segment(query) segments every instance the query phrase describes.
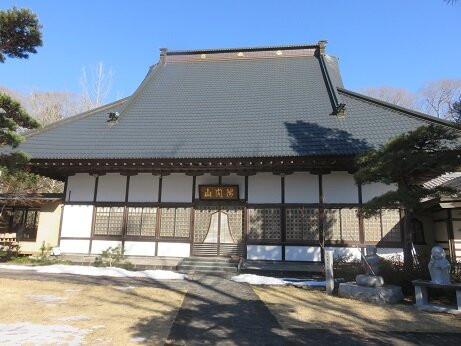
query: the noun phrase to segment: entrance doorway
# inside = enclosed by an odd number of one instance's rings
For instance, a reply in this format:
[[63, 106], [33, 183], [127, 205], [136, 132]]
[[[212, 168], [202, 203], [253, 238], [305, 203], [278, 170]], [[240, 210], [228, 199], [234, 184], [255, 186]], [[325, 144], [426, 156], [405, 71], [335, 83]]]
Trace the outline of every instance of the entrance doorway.
[[194, 220], [194, 234], [192, 254], [195, 256], [242, 256], [244, 248], [243, 239], [243, 208], [239, 207], [200, 207], [195, 209]]

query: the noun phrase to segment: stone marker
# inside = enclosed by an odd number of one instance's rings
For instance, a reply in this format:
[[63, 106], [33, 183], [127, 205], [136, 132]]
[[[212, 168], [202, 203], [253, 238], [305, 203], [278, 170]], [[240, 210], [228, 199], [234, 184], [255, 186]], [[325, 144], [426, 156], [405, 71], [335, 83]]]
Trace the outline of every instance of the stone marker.
[[324, 251], [325, 267], [326, 289], [327, 294], [333, 294], [334, 288], [334, 281], [333, 264], [333, 260], [334, 250], [330, 249]]

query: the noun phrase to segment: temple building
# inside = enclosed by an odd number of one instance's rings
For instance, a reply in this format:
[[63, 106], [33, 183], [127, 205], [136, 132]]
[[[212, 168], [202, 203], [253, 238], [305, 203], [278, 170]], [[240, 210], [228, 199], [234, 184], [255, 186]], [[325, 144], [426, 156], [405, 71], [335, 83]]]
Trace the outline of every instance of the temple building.
[[145, 78], [133, 95], [99, 108], [60, 121], [30, 134], [19, 149], [31, 154], [30, 166], [34, 172], [66, 182], [59, 235], [59, 246], [64, 254], [97, 254], [111, 246], [121, 245], [128, 256], [238, 256], [249, 259], [285, 261], [322, 261], [323, 248], [334, 247], [338, 254], [357, 256], [363, 244], [377, 244], [379, 254], [402, 252], [402, 210], [382, 210], [381, 216], [364, 220], [358, 212], [362, 204], [395, 187], [378, 184], [358, 186], [353, 179], [354, 156], [370, 148], [380, 146], [392, 137], [431, 123], [447, 126], [448, 122], [362, 95], [344, 88], [336, 58], [326, 54], [324, 40], [316, 44], [289, 46], [183, 51], [161, 50], [159, 62], [150, 68]]

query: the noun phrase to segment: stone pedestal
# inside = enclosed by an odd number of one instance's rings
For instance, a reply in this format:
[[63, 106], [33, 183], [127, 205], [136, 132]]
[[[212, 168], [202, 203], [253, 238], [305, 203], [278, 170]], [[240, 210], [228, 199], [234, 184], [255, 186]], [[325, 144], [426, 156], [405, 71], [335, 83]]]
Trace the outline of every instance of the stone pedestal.
[[355, 299], [362, 301], [374, 303], [379, 304], [395, 304], [401, 302], [403, 299], [403, 294], [400, 286], [387, 285], [380, 287], [366, 287], [357, 285], [355, 282], [348, 282], [346, 283], [341, 283], [339, 286], [338, 295], [341, 297]]

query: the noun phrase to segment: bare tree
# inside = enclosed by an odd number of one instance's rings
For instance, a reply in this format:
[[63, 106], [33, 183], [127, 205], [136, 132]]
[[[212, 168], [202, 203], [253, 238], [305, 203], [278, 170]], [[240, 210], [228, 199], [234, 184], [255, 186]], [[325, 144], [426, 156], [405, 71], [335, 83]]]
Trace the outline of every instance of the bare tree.
[[377, 99], [403, 107], [414, 109], [416, 108], [416, 100], [417, 98], [415, 94], [403, 88], [394, 87], [386, 86], [380, 87], [371, 87], [360, 91], [364, 94]]
[[88, 74], [85, 66], [82, 70], [82, 74], [80, 82], [82, 91], [83, 102], [85, 110], [87, 110], [98, 107], [104, 104], [111, 90], [113, 73], [112, 69], [106, 70], [103, 62], [99, 62], [95, 67], [91, 67]]
[[23, 93], [0, 86], [0, 92], [4, 93], [20, 101], [23, 106], [30, 115], [40, 121], [44, 125], [46, 125], [64, 118], [81, 112], [85, 110], [81, 95], [69, 92], [49, 91], [39, 91], [37, 90], [27, 94]]
[[444, 80], [439, 80], [426, 83], [418, 92], [420, 101], [419, 102], [421, 110], [441, 118], [450, 118], [451, 105], [461, 97], [461, 79], [448, 79]]

